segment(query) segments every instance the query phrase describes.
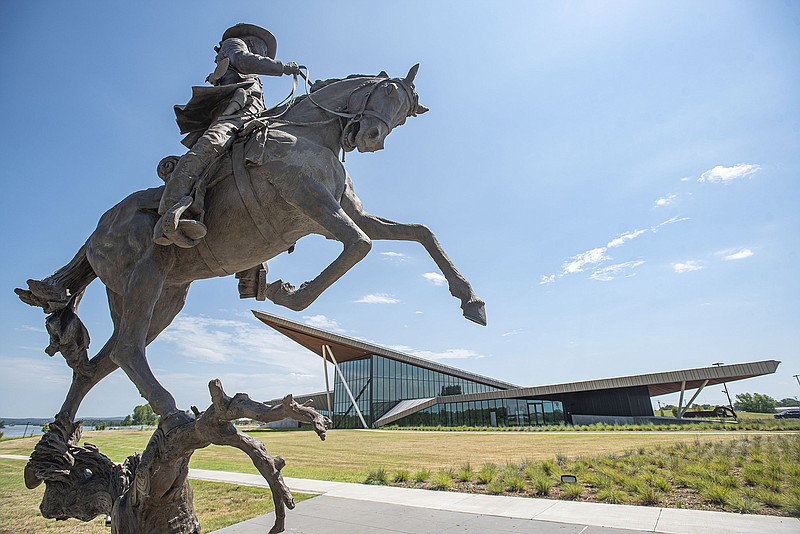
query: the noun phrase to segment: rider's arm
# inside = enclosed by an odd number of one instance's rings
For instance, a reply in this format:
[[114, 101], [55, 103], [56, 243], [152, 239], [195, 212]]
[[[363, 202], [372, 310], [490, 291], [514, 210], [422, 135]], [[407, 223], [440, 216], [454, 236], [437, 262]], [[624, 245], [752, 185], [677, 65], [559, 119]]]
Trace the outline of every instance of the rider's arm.
[[243, 74], [254, 74], [274, 76], [279, 76], [285, 73], [284, 65], [281, 61], [273, 59], [250, 52], [245, 44], [242, 40], [235, 38], [226, 39], [221, 45], [219, 53], [225, 57], [229, 58], [231, 66], [239, 72]]

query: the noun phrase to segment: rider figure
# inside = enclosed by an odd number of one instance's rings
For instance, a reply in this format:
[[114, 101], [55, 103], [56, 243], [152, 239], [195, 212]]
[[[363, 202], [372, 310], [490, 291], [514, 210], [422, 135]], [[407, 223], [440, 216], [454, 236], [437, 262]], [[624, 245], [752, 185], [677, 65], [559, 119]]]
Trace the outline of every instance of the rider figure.
[[206, 169], [225, 148], [236, 133], [249, 120], [265, 109], [260, 75], [280, 76], [298, 74], [297, 63], [284, 63], [275, 59], [277, 44], [275, 37], [268, 31], [255, 25], [241, 23], [226, 30], [216, 51], [216, 70], [207, 79], [214, 87], [193, 87], [192, 99], [184, 106], [175, 106], [176, 118], [182, 134], [188, 134], [181, 142], [190, 149], [181, 157], [171, 175], [167, 180], [158, 210], [161, 217], [155, 227], [153, 241], [160, 245], [175, 244], [184, 248], [194, 247], [207, 231], [202, 221], [205, 183], [200, 183], [199, 178]]

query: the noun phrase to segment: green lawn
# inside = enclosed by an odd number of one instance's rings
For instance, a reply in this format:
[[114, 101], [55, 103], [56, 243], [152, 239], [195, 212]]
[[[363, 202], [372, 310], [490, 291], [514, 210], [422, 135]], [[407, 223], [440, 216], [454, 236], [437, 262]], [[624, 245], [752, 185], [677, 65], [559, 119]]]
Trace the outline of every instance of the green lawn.
[[[312, 432], [294, 431], [252, 431], [251, 435], [263, 441], [270, 454], [283, 456], [287, 463], [283, 471], [285, 476], [337, 481], [362, 482], [370, 470], [380, 467], [393, 470], [403, 469], [455, 467], [466, 462], [477, 465], [487, 462], [497, 462], [551, 459], [557, 454], [575, 456], [620, 452], [633, 447], [651, 447], [696, 441], [727, 441], [747, 433], [741, 432], [594, 432], [520, 433], [332, 430], [324, 443]], [[119, 462], [134, 452], [143, 450], [151, 432], [132, 430], [107, 430], [100, 432], [85, 432], [82, 440], [94, 443], [105, 454]], [[226, 447], [211, 446], [194, 453], [190, 467], [230, 471], [256, 473], [249, 459], [240, 451]], [[0, 442], [0, 454], [29, 454], [38, 438], [26, 438]]]

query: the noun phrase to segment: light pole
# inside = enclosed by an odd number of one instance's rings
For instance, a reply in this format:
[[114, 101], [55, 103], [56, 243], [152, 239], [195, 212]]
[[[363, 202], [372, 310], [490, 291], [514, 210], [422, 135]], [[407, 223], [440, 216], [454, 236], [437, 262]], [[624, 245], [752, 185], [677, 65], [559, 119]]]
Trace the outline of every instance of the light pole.
[[[729, 406], [731, 410], [735, 413], [735, 412], [728, 390], [726, 382], [723, 381], [724, 391], [729, 402]], [[716, 366], [718, 367], [723, 365], [723, 362], [716, 362], [711, 365]], [[798, 383], [800, 383], [800, 379], [798, 379]]]
[[[800, 375], [796, 374], [792, 376], [797, 380], [799, 387], [800, 385]], [[800, 402], [798, 402], [798, 407], [800, 407]], [[797, 399], [797, 396], [795, 396], [795, 399]]]

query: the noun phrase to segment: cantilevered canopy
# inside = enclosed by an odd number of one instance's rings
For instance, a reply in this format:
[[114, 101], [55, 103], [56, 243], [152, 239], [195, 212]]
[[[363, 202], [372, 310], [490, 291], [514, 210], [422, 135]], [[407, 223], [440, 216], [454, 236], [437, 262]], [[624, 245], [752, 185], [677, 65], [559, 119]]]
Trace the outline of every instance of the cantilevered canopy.
[[445, 365], [439, 363], [392, 350], [387, 348], [308, 326], [283, 318], [258, 311], [252, 310], [256, 318], [305, 347], [319, 356], [323, 358], [322, 346], [327, 345], [331, 347], [336, 359], [339, 363], [364, 357], [373, 354], [472, 381], [502, 389], [515, 388], [519, 386]]

